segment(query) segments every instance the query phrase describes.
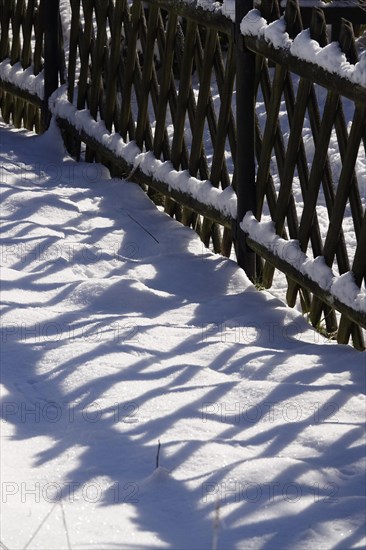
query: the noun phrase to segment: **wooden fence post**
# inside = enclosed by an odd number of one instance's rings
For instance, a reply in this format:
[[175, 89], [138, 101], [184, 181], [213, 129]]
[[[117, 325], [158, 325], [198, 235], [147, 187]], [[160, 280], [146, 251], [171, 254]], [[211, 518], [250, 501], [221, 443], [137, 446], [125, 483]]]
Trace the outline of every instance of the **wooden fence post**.
[[236, 80], [236, 105], [237, 139], [236, 171], [237, 177], [236, 191], [237, 195], [237, 227], [235, 233], [235, 243], [238, 265], [243, 268], [247, 276], [252, 280], [256, 278], [256, 255], [246, 244], [244, 235], [239, 226], [246, 212], [251, 211], [255, 214], [256, 210], [255, 167], [255, 54], [246, 48], [240, 30], [240, 24], [243, 18], [253, 7], [253, 0], [235, 0], [235, 7]]
[[50, 113], [48, 107], [48, 101], [50, 96], [58, 87], [59, 81], [58, 77], [59, 73], [59, 14], [59, 0], [44, 0], [44, 81], [44, 99], [43, 126], [43, 130], [48, 127], [50, 120]]

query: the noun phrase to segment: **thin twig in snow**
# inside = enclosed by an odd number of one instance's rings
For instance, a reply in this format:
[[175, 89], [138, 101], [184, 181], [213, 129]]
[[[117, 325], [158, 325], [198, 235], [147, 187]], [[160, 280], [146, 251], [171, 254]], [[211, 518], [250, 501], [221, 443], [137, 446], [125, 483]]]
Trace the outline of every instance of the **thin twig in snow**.
[[160, 440], [158, 440], [158, 447], [156, 459], [156, 468], [160, 467], [159, 466], [159, 457], [160, 449], [161, 443], [160, 445]]
[[65, 513], [62, 501], [60, 501], [60, 505], [62, 512], [62, 516], [65, 532], [68, 546], [68, 550], [71, 550], [71, 546], [68, 529], [67, 526]]
[[213, 527], [212, 550], [217, 550], [218, 548], [218, 538], [220, 522], [220, 501], [218, 497], [217, 499], [215, 509], [215, 514], [213, 526]]
[[130, 214], [127, 215], [137, 224], [147, 233], [159, 244], [160, 244], [159, 242], [153, 234], [149, 231], [139, 222]]
[[36, 530], [30, 538], [26, 544], [23, 548], [23, 550], [26, 550], [35, 537], [42, 527], [55, 508], [57, 506], [58, 502], [56, 502], [49, 512], [46, 515]]
[[[23, 548], [23, 550], [26, 550], [34, 539], [38, 533], [57, 505], [60, 504], [61, 509], [62, 513], [62, 518], [66, 536], [68, 548], [68, 550], [71, 550], [71, 545], [67, 526], [66, 521], [63, 505], [61, 501], [56, 501], [50, 511], [48, 512], [42, 521]], [[6, 546], [1, 543], [1, 549], [4, 550], [9, 550], [5, 547]]]

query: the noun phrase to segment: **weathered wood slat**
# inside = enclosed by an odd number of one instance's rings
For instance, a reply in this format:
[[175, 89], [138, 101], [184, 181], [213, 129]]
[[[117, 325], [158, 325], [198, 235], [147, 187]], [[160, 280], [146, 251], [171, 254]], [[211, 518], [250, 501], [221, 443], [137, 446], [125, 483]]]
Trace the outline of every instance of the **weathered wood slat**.
[[[199, 77], [199, 90], [197, 102], [194, 106], [195, 114], [192, 129], [192, 140], [190, 149], [188, 169], [193, 176], [197, 176], [198, 170], [202, 178], [208, 177], [209, 170], [205, 152], [204, 137], [204, 130], [209, 108], [212, 107], [211, 86], [211, 79], [213, 60], [217, 38], [217, 32], [214, 30], [208, 30], [203, 37], [205, 42], [204, 47], [202, 47], [201, 38], [202, 33], [198, 30], [196, 37], [195, 57], [196, 67]], [[182, 223], [187, 226], [195, 223], [197, 217], [192, 210], [183, 207], [182, 214]], [[186, 146], [183, 141], [182, 146]]]
[[366, 122], [366, 106], [356, 108], [352, 124], [347, 147], [337, 189], [334, 205], [324, 246], [324, 256], [328, 265], [331, 265], [337, 246], [346, 205], [350, 192], [350, 182], [352, 182], [353, 171], [356, 163], [358, 151]]
[[[170, 46], [173, 59], [170, 74], [170, 79], [168, 74], [170, 62], [170, 54], [168, 54], [168, 64], [162, 68], [165, 73], [164, 79], [167, 78], [169, 108], [171, 120], [174, 123], [177, 111], [177, 98], [178, 94], [174, 78], [174, 73], [173, 68], [175, 62], [175, 69], [180, 74], [182, 67], [182, 59], [184, 48], [184, 34], [180, 23], [175, 14], [170, 13], [168, 16], [168, 35], [166, 40], [162, 31], [160, 19], [160, 31], [158, 34], [158, 43], [160, 55], [165, 59], [165, 53]], [[165, 200], [165, 211], [185, 223], [187, 223], [186, 217], [186, 213], [183, 214], [182, 210], [177, 203], [171, 200], [166, 195]], [[166, 129], [162, 128], [163, 132], [162, 150], [164, 159], [171, 159], [171, 148]], [[188, 167], [188, 160], [189, 154], [185, 139], [183, 136], [182, 144], [181, 161], [181, 165], [184, 169]], [[158, 102], [155, 112], [158, 114], [160, 98], [160, 94]], [[165, 118], [168, 113], [167, 104], [165, 107]], [[163, 96], [163, 102], [167, 98]]]
[[311, 229], [319, 191], [324, 168], [326, 162], [329, 142], [338, 106], [339, 98], [338, 94], [334, 94], [333, 92], [329, 92], [327, 97], [319, 132], [319, 139], [315, 151], [310, 175], [307, 200], [304, 206], [299, 229], [299, 239], [302, 250], [306, 251]]
[[71, 9], [72, 11], [70, 35], [69, 43], [70, 43], [69, 49], [68, 70], [68, 98], [71, 103], [73, 102], [74, 91], [75, 83], [75, 77], [77, 57], [77, 49], [79, 38], [80, 16], [80, 0], [71, 0]]
[[79, 41], [80, 63], [80, 72], [78, 86], [78, 91], [77, 106], [79, 110], [84, 109], [87, 105], [88, 76], [89, 74], [89, 61], [92, 42], [93, 30], [93, 0], [82, 0], [84, 23], [84, 30], [79, 29]]
[[15, 10], [13, 14], [12, 21], [12, 43], [10, 57], [12, 65], [19, 61], [21, 56], [21, 41], [20, 34], [21, 26], [23, 21], [25, 5], [24, 0], [17, 0]]
[[[23, 44], [21, 60], [22, 66], [25, 69], [31, 65], [32, 61], [32, 40], [33, 36], [34, 17], [36, 9], [37, 0], [28, 0], [23, 23]], [[25, 111], [24, 124], [27, 129], [31, 131], [36, 127], [38, 115], [41, 113], [32, 103], [26, 102], [25, 107]]]
[[[142, 84], [143, 59], [140, 63], [139, 55], [136, 54], [136, 60], [134, 74], [134, 89], [137, 100], [138, 108], [138, 116], [140, 109], [140, 107], [146, 100]], [[150, 117], [148, 112], [146, 112], [146, 123], [144, 128], [143, 139], [146, 150], [152, 150], [153, 146], [153, 139], [152, 130], [150, 122]], [[146, 51], [147, 29], [144, 9], [142, 10], [139, 25], [139, 38], [143, 51]], [[137, 125], [136, 127], [136, 133], [137, 131]]]
[[[216, 48], [214, 60], [214, 66], [216, 81], [221, 101], [225, 101], [226, 98], [224, 88], [225, 90], [225, 85], [230, 87], [230, 82], [227, 82], [230, 73], [225, 74], [228, 70], [227, 64], [234, 69], [236, 74], [235, 59], [235, 51], [234, 42], [231, 37], [229, 44], [229, 50], [226, 59], [226, 64], [225, 66], [221, 48]], [[232, 159], [236, 159], [237, 134], [234, 116], [232, 109], [231, 108], [227, 132], [231, 153]]]
[[36, 75], [40, 73], [43, 67], [42, 54], [43, 47], [44, 25], [44, 2], [40, 2], [37, 6], [37, 10], [35, 11], [34, 18], [35, 45], [33, 58], [34, 74]]
[[[354, 170], [350, 182], [350, 193], [349, 198], [356, 237], [358, 240], [362, 222], [362, 206], [357, 178]], [[335, 126], [337, 134], [337, 139], [342, 162], [344, 162], [345, 154], [347, 148], [348, 138], [347, 126], [343, 109], [340, 109], [337, 114], [337, 117], [335, 122]]]
[[179, 169], [181, 162], [182, 147], [183, 143], [186, 114], [188, 107], [189, 97], [191, 90], [191, 76], [193, 63], [194, 49], [196, 40], [197, 26], [195, 22], [189, 21], [187, 24], [185, 47], [180, 78], [179, 92], [177, 100], [177, 109], [174, 121], [174, 134], [172, 147], [171, 158], [174, 168]]
[[10, 56], [10, 47], [9, 32], [11, 16], [14, 10], [14, 0], [1, 0], [0, 7], [0, 26], [1, 30], [0, 43], [0, 62], [6, 58]]
[[109, 71], [106, 86], [106, 96], [105, 123], [108, 130], [111, 131], [114, 117], [114, 113], [116, 105], [117, 83], [117, 79], [118, 65], [120, 61], [121, 49], [121, 37], [123, 13], [125, 8], [125, 0], [117, 1], [115, 7], [113, 14], [112, 31], [111, 52], [109, 62]]
[[200, 76], [200, 86], [196, 109], [194, 125], [192, 131], [192, 142], [189, 163], [189, 170], [192, 175], [196, 176], [199, 169], [200, 161], [203, 149], [203, 145], [204, 129], [207, 111], [211, 88], [211, 76], [217, 37], [217, 32], [214, 30], [209, 30], [206, 35], [206, 41], [204, 51], [202, 74]]
[[[160, 85], [160, 89], [156, 120], [156, 125], [155, 129], [153, 150], [156, 157], [159, 159], [163, 149], [164, 135], [166, 125], [167, 109], [168, 105], [170, 88], [173, 81], [173, 77], [172, 73], [174, 53], [174, 45], [177, 26], [177, 15], [173, 13], [169, 15], [166, 34], [165, 44], [158, 49], [163, 53], [162, 74]], [[175, 90], [173, 90], [173, 96], [175, 96]]]
[[128, 22], [125, 23], [126, 36], [128, 43], [127, 55], [125, 59], [123, 78], [122, 96], [123, 98], [121, 113], [120, 128], [120, 133], [124, 140], [127, 140], [128, 133], [131, 115], [131, 99], [132, 87], [134, 75], [136, 59], [137, 39], [139, 27], [139, 22], [142, 10], [141, 1], [139, 0], [135, 0], [131, 10], [131, 26], [129, 30]]
[[[236, 71], [234, 59], [234, 51], [233, 42], [231, 42], [229, 48], [227, 56], [223, 88], [220, 97], [221, 99], [217, 130], [214, 143], [214, 150], [210, 176], [210, 180], [214, 186], [218, 187], [221, 179], [221, 186], [224, 190], [230, 183], [229, 179], [223, 177], [223, 168], [226, 175], [227, 171], [225, 159], [224, 152], [225, 154], [226, 136], [227, 136], [232, 114], [232, 109], [231, 109], [234, 86]], [[231, 152], [235, 159], [236, 147]]]
[[[172, 114], [173, 118], [174, 132], [171, 153], [171, 160], [175, 169], [184, 168], [188, 168], [185, 164], [186, 160], [183, 155], [185, 150], [185, 139], [184, 134], [187, 109], [192, 118], [192, 93], [191, 78], [193, 63], [195, 46], [197, 38], [197, 23], [188, 20], [184, 42], [184, 50], [183, 57], [180, 63], [179, 52], [176, 52], [180, 70], [179, 89], [175, 112]], [[165, 204], [165, 210], [169, 215], [178, 214], [175, 205], [168, 199]], [[191, 106], [191, 113], [189, 111]]]
[[[200, 235], [201, 239], [206, 246], [209, 247], [211, 240], [214, 251], [218, 253], [221, 251], [221, 236], [220, 231], [216, 225], [210, 219], [204, 219], [201, 226]], [[204, 77], [205, 68], [204, 51], [202, 44], [202, 40], [209, 31], [198, 27], [196, 34], [195, 61], [196, 67], [200, 82]], [[209, 168], [206, 155], [205, 147], [202, 141], [199, 151], [199, 158], [198, 166], [200, 178], [205, 179], [209, 177]], [[209, 125], [211, 140], [215, 141], [217, 125], [216, 116], [212, 110], [211, 94], [207, 101], [207, 110], [206, 115]], [[191, 85], [188, 106], [188, 114], [191, 128], [194, 128], [197, 115], [196, 110], [196, 103], [193, 97], [193, 90]], [[192, 145], [190, 148], [190, 155], [195, 154]], [[184, 217], [185, 211], [183, 211], [182, 221], [185, 221]], [[205, 50], [208, 47], [206, 43]], [[191, 217], [191, 212], [188, 213]]]
[[108, 0], [97, 0], [95, 4], [95, 11], [97, 26], [97, 34], [94, 46], [94, 56], [91, 71], [91, 79], [92, 85], [90, 91], [90, 99], [89, 110], [94, 119], [97, 119], [99, 97], [100, 95], [100, 87], [102, 75], [103, 60], [107, 43], [106, 27], [105, 24], [107, 16], [108, 4]]
[[142, 149], [148, 117], [148, 113], [149, 97], [151, 89], [153, 67], [154, 55], [154, 48], [157, 30], [159, 12], [157, 5], [152, 5], [149, 11], [149, 16], [146, 40], [144, 51], [144, 58], [141, 83], [141, 101], [139, 104], [136, 133], [136, 144]]
[[[159, 9], [157, 36], [157, 45], [160, 58], [162, 65], [159, 69], [159, 79], [157, 75], [158, 68], [153, 67], [152, 98], [156, 119], [155, 123], [154, 140], [153, 150], [155, 150], [155, 139], [161, 106], [161, 102], [160, 97], [162, 93], [162, 86], [160, 83], [163, 78], [162, 74], [165, 69], [166, 72], [168, 91], [164, 88], [163, 106], [163, 117], [164, 123], [162, 127], [162, 133], [160, 145], [161, 149], [160, 154], [162, 153], [164, 160], [171, 159], [171, 151], [170, 140], [166, 124], [166, 119], [168, 112], [169, 93], [176, 98], [176, 92], [174, 80], [172, 61], [174, 53], [174, 35], [171, 44], [171, 52], [167, 53], [166, 38], [166, 34], [165, 25], [161, 11]], [[168, 65], [163, 68], [166, 53], [169, 56]], [[176, 29], [177, 19], [173, 17], [173, 22]], [[185, 152], [186, 148], [184, 143], [183, 149]], [[157, 158], [161, 158], [158, 153]], [[176, 106], [176, 102], [173, 104]]]
[[[202, 81], [204, 69], [204, 52], [203, 41], [206, 42], [206, 29], [197, 26], [195, 52], [194, 59], [195, 65], [191, 71], [195, 72], [198, 76], [199, 83]], [[215, 139], [217, 123], [215, 114], [212, 109], [213, 105], [211, 99], [211, 94], [209, 94], [207, 104], [206, 121], [207, 119], [211, 140]], [[197, 104], [192, 83], [191, 85], [188, 104], [188, 118], [192, 132], [194, 128], [197, 114], [196, 112]], [[205, 179], [209, 177], [209, 167], [206, 152], [206, 145], [202, 141], [202, 147], [200, 151], [199, 164], [199, 174], [201, 179]], [[190, 156], [193, 151], [192, 145], [190, 147]]]
[[36, 0], [28, 0], [24, 17], [23, 24], [23, 43], [21, 59], [22, 66], [24, 69], [28, 68], [31, 63], [32, 54], [31, 47], [32, 32], [33, 22], [33, 16], [36, 4]]
[[276, 67], [270, 102], [267, 113], [266, 123], [263, 138], [261, 156], [259, 161], [256, 185], [257, 187], [257, 207], [256, 216], [259, 221], [263, 210], [263, 205], [267, 184], [273, 147], [275, 146], [276, 136], [278, 132], [278, 120], [281, 104], [284, 81], [288, 70], [278, 65]]

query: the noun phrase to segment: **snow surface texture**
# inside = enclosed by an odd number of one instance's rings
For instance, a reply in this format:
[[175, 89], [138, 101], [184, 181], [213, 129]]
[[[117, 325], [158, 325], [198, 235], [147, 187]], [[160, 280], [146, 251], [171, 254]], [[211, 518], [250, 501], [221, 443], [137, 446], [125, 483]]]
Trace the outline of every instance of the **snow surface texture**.
[[[2, 244], [1, 248], [2, 308], [1, 385], [2, 398], [1, 455], [2, 484], [1, 541], [7, 547], [41, 549], [210, 549], [251, 550], [344, 549], [364, 547], [365, 478], [364, 473], [365, 354], [325, 341], [294, 311], [266, 292], [257, 292], [234, 262], [208, 252], [194, 233], [158, 211], [137, 185], [110, 178], [104, 166], [77, 163], [66, 155], [55, 124], [42, 137], [1, 126]], [[156, 463], [158, 439], [161, 443], [158, 469]]]
[[294, 56], [318, 65], [327, 70], [362, 86], [366, 87], [366, 52], [361, 53], [359, 61], [354, 65], [348, 62], [345, 55], [341, 50], [338, 42], [333, 42], [322, 48], [316, 41], [311, 39], [309, 28], [303, 31], [292, 40], [286, 31], [286, 24], [283, 17], [269, 24], [261, 15], [260, 10], [251, 10], [243, 19], [240, 26], [242, 34], [263, 37], [277, 49], [289, 49]]
[[366, 312], [366, 291], [359, 289], [355, 283], [353, 274], [350, 271], [340, 276], [335, 276], [331, 269], [325, 263], [324, 257], [320, 256], [314, 259], [308, 258], [301, 250], [299, 241], [293, 239], [287, 240], [281, 238], [276, 234], [274, 222], [258, 222], [252, 213], [248, 212], [241, 223], [240, 226], [244, 232], [248, 234], [251, 238], [260, 244], [264, 245], [272, 251], [280, 258], [288, 262], [301, 273], [307, 276], [318, 284], [323, 289], [333, 294], [342, 302], [355, 310]]

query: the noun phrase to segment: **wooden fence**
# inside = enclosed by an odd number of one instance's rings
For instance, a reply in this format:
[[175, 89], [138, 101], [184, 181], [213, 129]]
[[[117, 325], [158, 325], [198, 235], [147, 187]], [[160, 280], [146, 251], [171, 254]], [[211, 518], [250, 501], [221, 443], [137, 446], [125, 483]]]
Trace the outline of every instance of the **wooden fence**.
[[13, 124], [18, 127], [23, 126], [31, 130], [35, 128], [38, 132], [43, 131], [49, 122], [48, 97], [64, 80], [62, 70], [62, 45], [59, 22], [58, 1], [40, 0], [0, 0], [0, 60], [1, 64], [0, 81], [0, 105], [2, 116], [5, 122], [12, 120]]
[[[323, 318], [328, 334], [336, 334], [339, 343], [347, 343], [351, 336], [355, 348], [365, 349], [363, 331], [366, 327], [366, 314], [364, 310], [312, 276], [301, 264], [278, 252], [275, 236], [264, 243], [252, 230], [253, 224], [240, 225], [246, 213], [253, 212], [257, 220], [272, 220], [281, 245], [289, 239], [298, 241], [298, 251], [311, 259], [320, 257], [324, 268], [333, 269], [338, 282], [341, 275], [349, 272], [356, 288], [364, 290], [366, 275], [366, 183], [357, 180], [356, 163], [366, 147], [366, 83], [356, 83], [311, 61], [301, 60], [287, 46], [275, 45], [265, 32], [253, 33], [251, 25], [239, 27], [244, 16], [258, 23], [259, 15], [249, 0], [236, 0], [236, 22], [217, 9], [212, 11], [181, 0], [70, 0], [70, 23], [59, 17], [58, 2], [47, 0], [1, 0], [1, 24], [0, 63], [7, 68], [21, 62], [21, 69], [44, 75], [44, 89], [37, 95], [24, 89], [2, 69], [0, 73], [0, 107], [5, 120], [41, 130], [46, 125], [50, 108], [56, 116], [69, 149], [76, 157], [105, 162], [114, 175], [128, 177], [143, 186], [154, 201], [162, 204], [168, 213], [197, 231], [206, 245], [229, 257], [234, 243], [237, 260], [251, 278], [270, 288], [276, 268], [286, 274], [288, 286], [287, 301], [293, 307], [298, 299], [315, 327]], [[342, 20], [337, 27], [340, 47], [352, 67], [358, 61], [351, 22]], [[284, 11], [285, 28], [291, 42], [302, 30], [302, 15], [297, 0], [289, 0]], [[327, 44], [325, 9], [313, 8], [310, 22], [310, 35], [323, 49]], [[277, 0], [266, 0], [261, 2], [262, 30], [281, 16]], [[164, 175], [164, 161], [170, 161], [174, 169], [187, 174], [187, 185], [175, 186]], [[356, 244], [356, 253], [351, 255], [344, 233], [343, 220], [346, 209]], [[137, 164], [126, 151], [131, 142], [136, 143], [136, 152], [151, 152], [152, 156]], [[339, 154], [339, 171], [333, 174], [329, 150], [336, 140]], [[343, 109], [345, 100], [353, 112], [352, 127], [348, 129]], [[329, 220], [326, 234], [320, 234], [319, 210]], [[225, 206], [225, 197], [232, 199], [233, 189], [237, 198], [237, 211]], [[49, 97], [66, 79], [66, 91], [58, 90], [48, 105]], [[283, 109], [289, 130], [284, 137], [282, 127]], [[318, 99], [319, 93], [326, 96], [324, 110]], [[305, 119], [311, 131], [304, 135]], [[305, 18], [309, 16], [307, 6], [302, 11]], [[68, 44], [63, 47], [65, 32]], [[155, 166], [147, 169], [148, 161]]]
[[[288, 48], [276, 47], [264, 35], [254, 36], [248, 33], [245, 37], [245, 46], [257, 54], [256, 87], [262, 91], [267, 114], [263, 133], [256, 122], [256, 144], [258, 164], [256, 179], [256, 217], [259, 221], [266, 206], [279, 236], [299, 240], [301, 251], [311, 258], [323, 257], [327, 266], [340, 274], [352, 270], [356, 284], [360, 287], [366, 276], [366, 225], [365, 204], [360, 201], [361, 182], [363, 186], [363, 198], [365, 202], [365, 181], [358, 182], [355, 169], [358, 151], [366, 146], [366, 82], [359, 85], [303, 59], [299, 60]], [[355, 347], [364, 348], [362, 331], [363, 321], [352, 323], [345, 309], [340, 307], [335, 296], [327, 296], [312, 286], [307, 276], [301, 295], [304, 311], [308, 311], [312, 324], [316, 327], [323, 316], [328, 332], [337, 332], [338, 342], [347, 342], [351, 333]], [[299, 273], [294, 273], [293, 265], [250, 237], [247, 243], [266, 260], [261, 276], [264, 286], [271, 287], [275, 265], [291, 277], [288, 282], [287, 301], [293, 306], [303, 281]], [[339, 34], [339, 45], [349, 63], [355, 64], [358, 59], [351, 24], [342, 19]], [[302, 30], [301, 14], [297, 2], [288, 0], [284, 15], [286, 29], [290, 39], [294, 39]], [[321, 47], [327, 46], [326, 24], [323, 11], [316, 7], [311, 14], [310, 35]], [[354, 232], [357, 240], [356, 251], [352, 259], [348, 253], [342, 224], [347, 207], [354, 226], [347, 230]], [[330, 143], [333, 131], [336, 136], [341, 162], [339, 177], [334, 177], [329, 156]], [[302, 134], [305, 116], [309, 117], [314, 154], [310, 164]], [[326, 235], [321, 235], [317, 207], [322, 194], [329, 222]], [[290, 130], [286, 144], [278, 120], [283, 98], [286, 107]], [[275, 2], [266, 2], [262, 14], [268, 22], [277, 20], [279, 13]], [[353, 103], [352, 130], [348, 131], [344, 115], [342, 96]], [[317, 97], [320, 85], [326, 94], [325, 106], [322, 113]], [[334, 304], [343, 314], [339, 326], [333, 308]], [[273, 77], [269, 75], [268, 63], [264, 60], [270, 60], [275, 65]], [[274, 183], [272, 174], [278, 174], [278, 185]], [[293, 74], [301, 78], [295, 78], [297, 89], [295, 93]], [[273, 151], [275, 155], [275, 165], [273, 165]]]

